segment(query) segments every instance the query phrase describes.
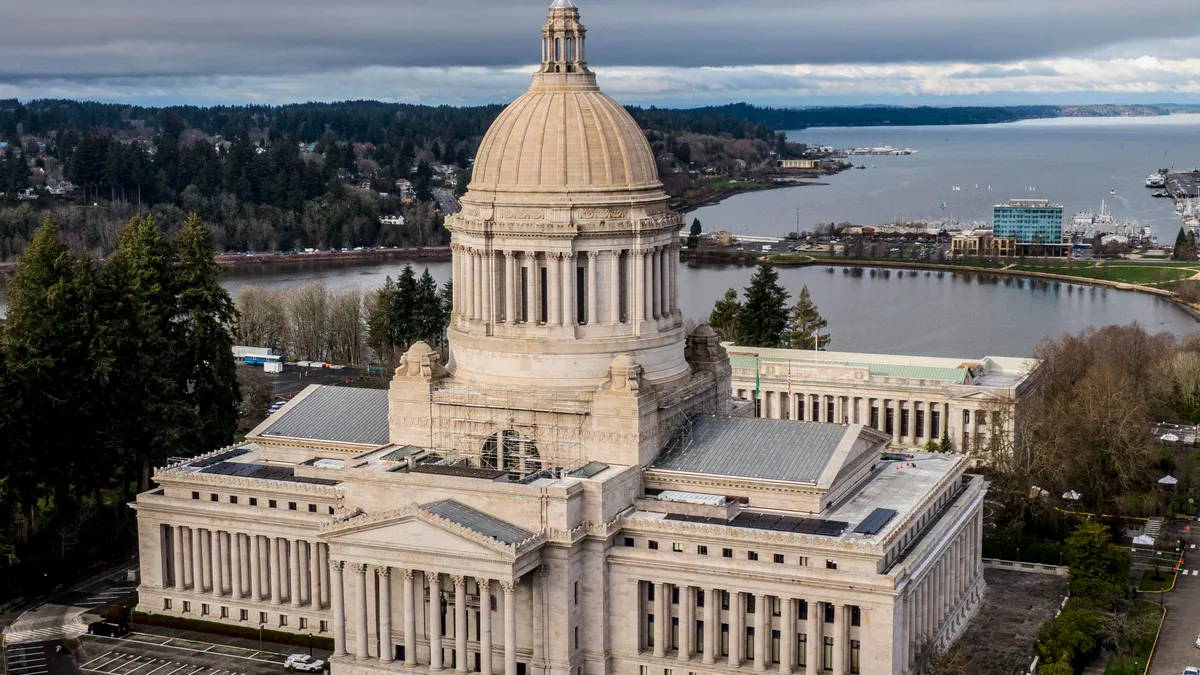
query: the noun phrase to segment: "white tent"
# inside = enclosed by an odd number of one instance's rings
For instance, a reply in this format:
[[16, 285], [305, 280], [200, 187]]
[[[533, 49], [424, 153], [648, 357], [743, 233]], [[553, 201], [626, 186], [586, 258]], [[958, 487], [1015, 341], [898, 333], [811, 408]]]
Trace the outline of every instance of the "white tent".
[[1133, 538], [1133, 544], [1143, 546], [1154, 546], [1154, 538], [1147, 535], [1140, 535]]
[[1164, 485], [1173, 486], [1178, 483], [1178, 479], [1177, 479], [1170, 475], [1167, 475], [1160, 479], [1159, 479], [1158, 483]]
[[1166, 433], [1160, 436], [1160, 440], [1166, 442], [1179, 442], [1180, 438], [1175, 434], [1170, 433]]
[[1066, 492], [1062, 495], [1062, 499], [1077, 501], [1081, 499], [1081, 494], [1073, 490]]

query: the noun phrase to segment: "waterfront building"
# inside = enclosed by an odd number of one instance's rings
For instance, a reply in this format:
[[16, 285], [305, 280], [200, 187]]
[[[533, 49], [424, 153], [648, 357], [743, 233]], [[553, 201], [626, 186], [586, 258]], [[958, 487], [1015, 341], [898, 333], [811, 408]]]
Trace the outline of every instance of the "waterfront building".
[[541, 34], [542, 63], [530, 89], [500, 115], [482, 142], [462, 211], [451, 217], [454, 291], [447, 363], [422, 342], [408, 349], [386, 391], [312, 385], [247, 435], [246, 442], [155, 470], [155, 488], [137, 497], [141, 573], [139, 611], [333, 638], [333, 675], [442, 672], [518, 675], [649, 675], [737, 673], [908, 673], [924, 640], [945, 646], [958, 635], [981, 601], [982, 477], [966, 475], [967, 459], [956, 455], [890, 456], [888, 436], [863, 424], [810, 423], [732, 416], [730, 358], [709, 326], [686, 331], [678, 300], [680, 216], [668, 208], [648, 142], [626, 110], [599, 91], [586, 59], [586, 31], [571, 0], [555, 0]]
[[1063, 239], [1063, 205], [1055, 205], [1044, 199], [1012, 199], [1005, 204], [995, 205], [993, 211], [993, 230], [995, 238], [1012, 240], [1011, 248], [1016, 255], [1037, 255], [1066, 256], [1070, 242]]
[[1007, 238], [996, 238], [992, 230], [977, 229], [963, 231], [953, 234], [951, 240], [951, 254], [956, 257], [977, 257], [1008, 256], [1014, 253], [1014, 240]]
[[842, 424], [861, 424], [888, 435], [896, 448], [921, 449], [931, 441], [949, 440], [954, 450], [967, 454], [1000, 433], [1009, 438], [1014, 431], [1014, 406], [1036, 385], [1039, 362], [1034, 359], [986, 356], [980, 359], [967, 359], [741, 347], [728, 344], [734, 396], [755, 402], [753, 409], [758, 417]]

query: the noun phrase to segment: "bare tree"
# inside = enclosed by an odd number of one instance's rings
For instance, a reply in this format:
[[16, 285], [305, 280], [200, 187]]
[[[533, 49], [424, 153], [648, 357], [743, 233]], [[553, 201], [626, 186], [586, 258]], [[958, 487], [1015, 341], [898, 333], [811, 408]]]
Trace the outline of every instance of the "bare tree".
[[329, 294], [328, 302], [328, 324], [329, 358], [336, 363], [359, 364], [363, 363], [364, 330], [363, 301], [361, 291], [357, 288]]
[[287, 354], [290, 343], [283, 294], [256, 286], [244, 286], [238, 291], [236, 302], [240, 316], [236, 331], [236, 338], [239, 344], [249, 346], [268, 347], [281, 354]]
[[328, 358], [328, 299], [326, 289], [322, 283], [316, 282], [292, 289], [286, 295], [286, 306], [293, 351], [296, 357], [302, 360], [323, 361]]

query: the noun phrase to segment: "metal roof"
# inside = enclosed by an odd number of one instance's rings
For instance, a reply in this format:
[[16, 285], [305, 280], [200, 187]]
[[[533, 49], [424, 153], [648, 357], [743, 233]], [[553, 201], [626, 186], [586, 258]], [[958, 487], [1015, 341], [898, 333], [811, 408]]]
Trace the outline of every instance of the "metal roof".
[[768, 419], [705, 416], [695, 419], [690, 430], [682, 430], [676, 440], [653, 464], [653, 468], [692, 473], [809, 483], [816, 483], [849, 428], [841, 425]]
[[271, 480], [332, 486], [338, 485], [340, 481], [316, 478], [296, 476], [294, 472], [294, 467], [288, 466], [267, 465], [242, 462], [222, 461], [203, 468], [200, 473], [233, 476], [263, 480]]
[[411, 468], [410, 473], [417, 473], [443, 475], [488, 480], [492, 481], [506, 475], [506, 471], [501, 470], [461, 466], [453, 466], [437, 464], [424, 464]]
[[568, 475], [571, 477], [590, 479], [611, 467], [609, 465], [598, 461], [591, 461], [583, 466], [572, 471]]
[[938, 380], [958, 384], [965, 382], [969, 372], [965, 366], [955, 367], [945, 367], [904, 364], [872, 363], [835, 360], [818, 360], [810, 358], [800, 358], [790, 359], [774, 357], [759, 357], [749, 354], [732, 354], [729, 358], [733, 368], [757, 368], [760, 363], [786, 363], [790, 361], [799, 366], [825, 366], [859, 368], [867, 369], [872, 376], [928, 380]]
[[275, 436], [372, 445], [383, 445], [389, 441], [387, 390], [341, 387], [319, 386], [305, 397], [296, 402], [263, 432], [262, 436]]
[[506, 544], [517, 544], [531, 537], [533, 533], [502, 520], [493, 517], [453, 500], [443, 500], [422, 507], [425, 511], [449, 520], [469, 529]]

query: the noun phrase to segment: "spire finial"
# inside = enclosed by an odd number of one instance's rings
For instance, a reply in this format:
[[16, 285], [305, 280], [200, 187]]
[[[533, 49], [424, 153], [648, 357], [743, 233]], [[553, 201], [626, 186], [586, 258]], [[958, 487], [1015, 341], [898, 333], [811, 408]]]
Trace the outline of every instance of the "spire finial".
[[577, 9], [577, 7], [572, 0], [554, 0], [549, 9]]

